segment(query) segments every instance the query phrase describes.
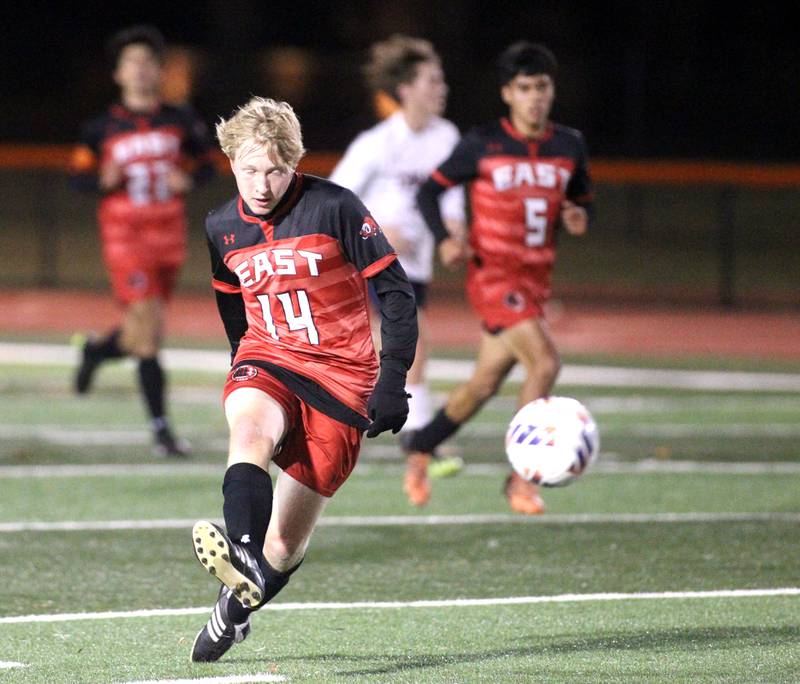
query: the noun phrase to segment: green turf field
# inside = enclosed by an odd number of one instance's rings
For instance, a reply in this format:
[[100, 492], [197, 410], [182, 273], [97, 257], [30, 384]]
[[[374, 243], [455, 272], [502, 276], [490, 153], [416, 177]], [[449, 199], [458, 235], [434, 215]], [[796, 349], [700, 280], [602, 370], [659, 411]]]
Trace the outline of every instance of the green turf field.
[[798, 682], [800, 673], [800, 391], [687, 391], [661, 387], [563, 386], [557, 392], [583, 399], [599, 423], [603, 448], [598, 462], [574, 486], [545, 492], [549, 513], [533, 519], [510, 515], [500, 494], [505, 471], [501, 437], [514, 408], [513, 387], [492, 402], [453, 442], [470, 466], [458, 477], [435, 481], [432, 504], [422, 512], [408, 508], [400, 488], [403, 464], [391, 438], [366, 441], [358, 469], [328, 507], [303, 568], [270, 607], [253, 617], [253, 634], [215, 665], [189, 665], [188, 650], [216, 595], [216, 587], [194, 558], [188, 533], [195, 518], [220, 518], [226, 430], [219, 401], [220, 373], [172, 372], [173, 419], [196, 448], [191, 461], [166, 463], [152, 455], [132, 374], [124, 365], [104, 370], [92, 395], [77, 400], [70, 392], [68, 366], [0, 366], [0, 682], [99, 683], [187, 681], [232, 682]]

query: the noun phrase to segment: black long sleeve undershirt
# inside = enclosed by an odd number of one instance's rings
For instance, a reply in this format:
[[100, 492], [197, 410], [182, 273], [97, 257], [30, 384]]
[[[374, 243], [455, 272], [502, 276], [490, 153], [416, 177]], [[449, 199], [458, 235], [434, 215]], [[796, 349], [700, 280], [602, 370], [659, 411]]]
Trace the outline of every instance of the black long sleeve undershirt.
[[439, 196], [448, 189], [441, 185], [431, 178], [428, 178], [421, 186], [417, 194], [417, 204], [428, 228], [433, 234], [437, 245], [450, 236], [442, 218], [439, 203]]
[[215, 291], [216, 301], [219, 313], [225, 329], [231, 348], [231, 358], [233, 359], [238, 349], [240, 340], [248, 329], [244, 302], [242, 296], [238, 293], [232, 294]]
[[395, 260], [391, 265], [374, 276], [370, 280], [381, 303], [381, 350], [380, 355], [381, 375], [384, 381], [404, 387], [406, 374], [414, 360], [418, 334], [417, 311], [413, 290], [400, 263]]

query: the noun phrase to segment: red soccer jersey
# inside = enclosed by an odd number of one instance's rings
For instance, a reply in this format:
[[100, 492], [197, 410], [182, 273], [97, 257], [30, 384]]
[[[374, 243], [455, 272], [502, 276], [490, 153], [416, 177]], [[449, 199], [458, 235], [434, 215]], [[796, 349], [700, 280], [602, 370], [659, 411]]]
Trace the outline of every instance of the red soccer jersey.
[[550, 294], [552, 272], [556, 254], [556, 238], [562, 202], [566, 199], [590, 208], [591, 190], [585, 145], [580, 132], [552, 123], [541, 139], [528, 139], [514, 129], [507, 118], [466, 134], [450, 156], [432, 175], [433, 180], [445, 187], [468, 182], [472, 216], [469, 240], [475, 256], [468, 269], [467, 290], [470, 301], [488, 329], [493, 330], [511, 326], [523, 319], [542, 316], [542, 306]]
[[74, 153], [72, 163], [73, 175], [78, 186], [89, 189], [98, 189], [98, 170], [108, 163], [113, 163], [121, 170], [123, 179], [120, 187], [104, 196], [97, 207], [104, 250], [107, 261], [113, 263], [129, 260], [156, 260], [163, 263], [180, 263], [184, 256], [186, 236], [183, 196], [171, 194], [167, 181], [170, 173], [178, 168], [202, 177], [213, 174], [206, 126], [191, 110], [163, 105], [153, 113], [145, 114], [132, 112], [121, 105], [113, 105], [106, 114], [89, 122], [83, 129], [81, 144]]
[[473, 131], [466, 135], [449, 158], [433, 174], [433, 179], [446, 186], [469, 181], [472, 218], [470, 229], [470, 244], [479, 258], [486, 263], [497, 263], [510, 270], [524, 269], [527, 265], [545, 265], [551, 268], [555, 258], [555, 235], [562, 203], [565, 198], [585, 205], [592, 199], [584, 141], [580, 132], [552, 123], [542, 139], [527, 139], [515, 129], [506, 118], [497, 123]]
[[366, 415], [366, 403], [377, 377], [378, 366], [371, 336], [365, 279], [387, 267], [397, 256], [366, 209], [350, 191], [318, 178], [297, 174], [282, 201], [267, 221], [248, 214], [240, 197], [226, 204], [207, 218], [207, 228], [214, 272], [214, 286], [220, 293], [241, 293], [246, 315], [247, 331], [241, 339], [234, 362], [261, 360], [312, 381], [340, 402], [362, 416]]

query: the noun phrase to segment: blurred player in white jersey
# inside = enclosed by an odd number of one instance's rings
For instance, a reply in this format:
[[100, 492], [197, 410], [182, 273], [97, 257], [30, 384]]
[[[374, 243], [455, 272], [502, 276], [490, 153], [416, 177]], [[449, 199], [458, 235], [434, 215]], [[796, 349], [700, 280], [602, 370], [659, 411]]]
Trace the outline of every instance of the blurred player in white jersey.
[[[425, 304], [433, 270], [434, 239], [417, 208], [416, 195], [420, 186], [437, 166], [449, 156], [460, 137], [456, 126], [441, 116], [445, 108], [448, 89], [438, 55], [429, 41], [394, 34], [389, 40], [373, 44], [365, 71], [371, 88], [389, 95], [399, 104], [398, 109], [384, 120], [356, 137], [329, 178], [334, 182], [351, 189], [370, 207], [388, 239], [394, 247], [414, 289], [418, 308], [419, 333], [415, 361], [408, 374], [406, 390], [411, 394], [408, 419], [403, 430], [412, 431], [424, 426], [433, 415], [425, 375], [427, 355]], [[442, 196], [440, 205], [445, 224], [455, 237], [464, 237], [464, 189], [455, 188]], [[405, 488], [412, 505], [426, 504], [430, 492], [420, 491], [406, 480]], [[438, 472], [442, 475], [458, 471], [461, 460], [451, 458], [438, 461]]]

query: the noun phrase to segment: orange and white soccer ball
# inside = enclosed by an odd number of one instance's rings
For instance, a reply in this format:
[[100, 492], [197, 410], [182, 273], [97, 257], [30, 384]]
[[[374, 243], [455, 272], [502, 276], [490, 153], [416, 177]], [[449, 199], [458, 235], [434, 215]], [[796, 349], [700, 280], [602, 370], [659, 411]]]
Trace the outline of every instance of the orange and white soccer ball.
[[506, 454], [514, 470], [522, 477], [531, 482], [545, 486], [561, 486], [569, 484], [582, 474], [599, 453], [599, 434], [597, 426], [589, 410], [577, 400], [568, 397], [550, 396], [533, 401], [521, 408], [510, 422], [505, 439]]

